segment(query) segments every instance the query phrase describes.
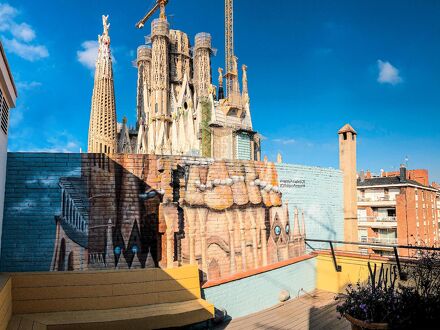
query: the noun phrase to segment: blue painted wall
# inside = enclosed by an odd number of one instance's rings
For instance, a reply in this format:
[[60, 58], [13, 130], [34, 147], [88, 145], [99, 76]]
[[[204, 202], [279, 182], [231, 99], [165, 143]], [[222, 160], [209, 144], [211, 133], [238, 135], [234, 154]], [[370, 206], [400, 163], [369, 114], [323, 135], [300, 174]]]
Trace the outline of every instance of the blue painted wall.
[[343, 176], [340, 170], [325, 168], [286, 164], [276, 164], [281, 191], [283, 195], [283, 200], [288, 201], [290, 216], [290, 220], [293, 221], [294, 207], [304, 211], [306, 226], [306, 234], [307, 238], [338, 240], [343, 240], [344, 236], [343, 207]]
[[297, 297], [301, 292], [301, 288], [309, 292], [315, 289], [316, 281], [316, 258], [312, 258], [307, 260], [246, 278], [205, 289], [203, 291], [206, 300], [214, 304], [216, 308], [224, 308], [230, 317], [235, 318], [243, 316], [260, 311], [273, 306], [279, 303], [278, 297], [281, 290], [285, 290], [289, 291], [291, 298]]
[[0, 270], [4, 272], [13, 271], [49, 271], [54, 249], [55, 233], [55, 215], [60, 214], [61, 192], [58, 182], [60, 177], [71, 176], [81, 176], [81, 154], [8, 153], [5, 199]]

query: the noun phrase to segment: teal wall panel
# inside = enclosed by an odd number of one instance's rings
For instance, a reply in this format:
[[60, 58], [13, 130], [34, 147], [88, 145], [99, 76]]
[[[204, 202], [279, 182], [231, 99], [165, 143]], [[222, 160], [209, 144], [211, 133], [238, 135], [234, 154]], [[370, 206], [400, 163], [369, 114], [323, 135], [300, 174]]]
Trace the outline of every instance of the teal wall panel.
[[203, 292], [205, 299], [214, 304], [217, 309], [226, 309], [227, 313], [230, 317], [235, 318], [243, 316], [260, 311], [273, 306], [279, 303], [278, 297], [281, 290], [288, 290], [292, 299], [303, 293], [302, 289], [307, 292], [314, 291], [316, 283], [316, 259], [312, 258], [304, 261], [293, 264], [270, 271], [242, 279], [216, 286], [204, 289]]
[[[292, 215], [296, 207], [300, 212], [304, 212], [306, 227], [306, 238], [337, 240], [343, 240], [344, 236], [343, 209], [343, 177], [341, 171], [334, 169], [288, 164], [276, 164], [280, 188], [284, 200], [288, 201], [290, 215]], [[292, 222], [293, 215], [289, 218]]]

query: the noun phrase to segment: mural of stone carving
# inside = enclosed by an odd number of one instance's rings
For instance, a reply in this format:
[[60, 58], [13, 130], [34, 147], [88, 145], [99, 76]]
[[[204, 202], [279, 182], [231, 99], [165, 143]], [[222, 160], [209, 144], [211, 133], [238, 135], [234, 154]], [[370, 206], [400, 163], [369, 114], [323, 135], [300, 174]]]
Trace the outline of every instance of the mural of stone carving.
[[145, 155], [121, 155], [111, 156], [90, 154], [82, 156], [81, 177], [60, 177], [61, 197], [61, 213], [55, 217], [57, 225], [52, 270], [68, 270], [161, 267], [177, 267], [183, 264], [197, 264], [202, 271], [206, 280], [213, 280], [227, 277], [234, 274], [252, 270], [304, 254], [305, 220], [296, 209], [293, 219], [289, 218], [287, 203], [283, 202], [275, 164], [268, 162], [240, 161], [215, 161], [211, 159]]

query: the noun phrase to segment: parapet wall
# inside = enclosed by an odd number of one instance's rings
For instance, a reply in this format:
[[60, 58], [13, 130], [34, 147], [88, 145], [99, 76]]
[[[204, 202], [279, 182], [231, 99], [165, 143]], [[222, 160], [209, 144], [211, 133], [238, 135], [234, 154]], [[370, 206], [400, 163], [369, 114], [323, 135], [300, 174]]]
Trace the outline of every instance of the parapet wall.
[[197, 264], [202, 272], [204, 281], [215, 281], [233, 275], [256, 270], [305, 254], [304, 237], [339, 239], [343, 236], [342, 191], [342, 173], [336, 170], [265, 162], [243, 161], [215, 161], [211, 159], [146, 155], [117, 155], [110, 157], [100, 154], [9, 153], [8, 160], [1, 262], [0, 271], [42, 271], [114, 269], [153, 267], [171, 268], [187, 264]]

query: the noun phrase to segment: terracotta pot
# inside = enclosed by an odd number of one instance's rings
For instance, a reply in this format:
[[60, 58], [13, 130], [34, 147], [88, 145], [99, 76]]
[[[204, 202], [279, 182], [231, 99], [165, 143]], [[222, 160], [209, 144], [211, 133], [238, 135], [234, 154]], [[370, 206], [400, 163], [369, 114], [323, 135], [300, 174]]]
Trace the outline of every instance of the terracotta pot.
[[347, 314], [344, 314], [345, 318], [350, 322], [352, 326], [352, 330], [372, 329], [389, 329], [388, 324], [386, 323], [370, 323], [363, 321], [357, 319]]

